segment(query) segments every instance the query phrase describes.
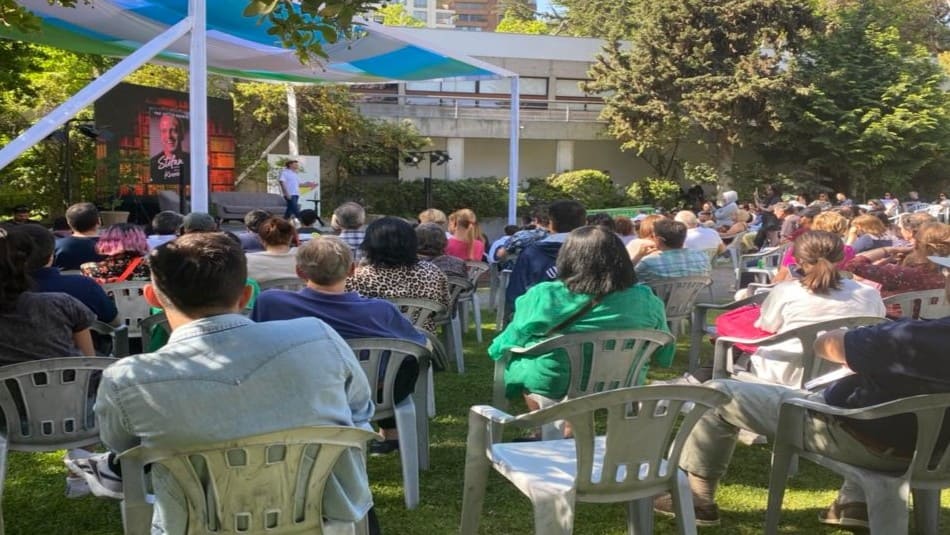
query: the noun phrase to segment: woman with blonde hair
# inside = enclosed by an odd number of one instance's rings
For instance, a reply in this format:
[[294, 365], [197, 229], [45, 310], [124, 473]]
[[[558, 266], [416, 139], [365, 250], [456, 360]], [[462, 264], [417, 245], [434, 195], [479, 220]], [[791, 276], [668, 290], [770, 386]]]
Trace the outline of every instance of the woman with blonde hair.
[[893, 241], [887, 235], [887, 229], [881, 219], [875, 216], [867, 215], [861, 215], [852, 220], [848, 233], [845, 239], [845, 243], [853, 248], [855, 253], [860, 253], [869, 250], [893, 245]]
[[446, 247], [445, 253], [467, 261], [481, 261], [484, 255], [485, 246], [481, 238], [481, 231], [475, 213], [469, 209], [461, 209], [452, 213], [449, 217], [449, 230], [451, 234]]
[[[839, 262], [838, 268], [843, 269], [846, 262], [850, 261], [856, 255], [852, 247], [843, 243], [844, 236], [848, 229], [849, 222], [846, 218], [836, 211], [827, 211], [814, 216], [808, 230], [826, 232], [837, 236], [842, 240], [843, 250], [843, 254], [842, 258]], [[781, 267], [772, 282], [781, 282], [792, 278], [792, 274], [789, 271], [789, 267], [796, 263], [795, 250], [794, 242], [787, 250], [781, 264]]]
[[749, 211], [740, 208], [733, 212], [731, 225], [724, 225], [719, 228], [719, 231], [722, 238], [732, 237], [741, 232], [744, 232], [748, 230], [748, 224], [752, 218]]
[[913, 291], [929, 290], [942, 288], [945, 281], [938, 266], [929, 260], [928, 256], [944, 257], [950, 255], [950, 225], [932, 221], [921, 225], [913, 237], [915, 246], [906, 248], [889, 246], [862, 252], [845, 265], [845, 269], [852, 272], [856, 276], [872, 282], [880, 286], [880, 292], [884, 296]]

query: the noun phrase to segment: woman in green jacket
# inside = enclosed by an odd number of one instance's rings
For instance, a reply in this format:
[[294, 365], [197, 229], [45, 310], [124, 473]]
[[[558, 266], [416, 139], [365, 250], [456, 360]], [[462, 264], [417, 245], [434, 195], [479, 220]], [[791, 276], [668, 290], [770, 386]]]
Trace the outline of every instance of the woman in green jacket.
[[[649, 287], [637, 285], [633, 266], [621, 241], [613, 232], [598, 226], [585, 226], [572, 231], [560, 249], [556, 260], [557, 280], [536, 284], [517, 300], [514, 317], [504, 331], [494, 339], [488, 351], [493, 360], [500, 360], [510, 348], [529, 346], [557, 334], [626, 329], [652, 329], [669, 332], [663, 302], [653, 294]], [[556, 352], [538, 356], [512, 355], [505, 372], [506, 395], [510, 398], [524, 395], [530, 411], [540, 407], [535, 394], [557, 401], [567, 394], [570, 372], [567, 356]], [[676, 345], [670, 344], [659, 349], [652, 358], [662, 366], [670, 366]], [[581, 314], [555, 332], [550, 331], [578, 314]]]

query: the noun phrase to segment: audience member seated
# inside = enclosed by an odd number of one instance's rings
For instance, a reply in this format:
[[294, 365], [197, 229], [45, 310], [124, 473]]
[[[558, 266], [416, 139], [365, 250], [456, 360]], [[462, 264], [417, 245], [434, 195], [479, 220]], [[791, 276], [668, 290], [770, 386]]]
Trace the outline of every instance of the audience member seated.
[[852, 272], [855, 276], [878, 285], [883, 296], [887, 296], [905, 292], [935, 289], [941, 286], [943, 278], [937, 265], [929, 260], [929, 256], [945, 256], [950, 254], [950, 225], [931, 221], [919, 227], [913, 237], [915, 245], [909, 248], [893, 247], [883, 247], [860, 253], [842, 268]]
[[887, 229], [883, 222], [877, 217], [868, 215], [862, 215], [853, 219], [846, 238], [846, 244], [850, 245], [855, 253], [859, 253], [870, 250], [882, 247], [893, 246], [893, 241], [887, 235]]
[[298, 218], [302, 226], [296, 230], [300, 241], [307, 241], [311, 239], [315, 233], [317, 235], [321, 234], [317, 228], [312, 225], [319, 220], [316, 211], [312, 209], [305, 209], [300, 211]]
[[[149, 303], [164, 309], [173, 332], [167, 345], [161, 351], [124, 358], [104, 371], [95, 408], [102, 441], [111, 453], [83, 458], [70, 451], [66, 466], [88, 480], [94, 493], [121, 497], [115, 455], [140, 444], [154, 448], [190, 448], [210, 443], [305, 426], [342, 425], [368, 429], [373, 410], [371, 389], [351, 349], [328, 325], [312, 317], [258, 324], [238, 314], [250, 297], [244, 252], [236, 242], [222, 233], [191, 233], [151, 252], [152, 282], [144, 292]], [[322, 514], [328, 519], [353, 522], [364, 517], [373, 505], [363, 458], [360, 451], [347, 451], [340, 457], [333, 469], [332, 484], [326, 486]], [[152, 467], [155, 500], [153, 528], [163, 533], [185, 533], [187, 516], [181, 491], [160, 467]]]
[[517, 226], [513, 225], [506, 225], [503, 230], [504, 234], [493, 242], [492, 242], [487, 254], [488, 262], [491, 263], [497, 263], [503, 261], [501, 257], [506, 256], [505, 246], [519, 230]]
[[[292, 319], [302, 317], [315, 317], [326, 323], [344, 339], [367, 338], [393, 338], [407, 340], [425, 346], [429, 345], [426, 336], [416, 329], [394, 304], [382, 299], [361, 297], [358, 293], [346, 291], [346, 279], [354, 273], [355, 267], [348, 245], [333, 236], [309, 241], [297, 250], [297, 273], [307, 281], [307, 287], [297, 292], [270, 289], [259, 296], [251, 317], [258, 322]], [[413, 392], [418, 374], [418, 363], [413, 359], [405, 362], [396, 374], [393, 399], [398, 403]], [[387, 453], [398, 449], [398, 433], [393, 419], [380, 421], [384, 441], [370, 445], [373, 453]], [[437, 225], [427, 224], [435, 228], [444, 241], [444, 233]]]
[[52, 232], [39, 225], [25, 225], [19, 232], [25, 233], [32, 242], [32, 249], [26, 261], [26, 268], [34, 284], [33, 290], [39, 292], [60, 292], [70, 295], [80, 301], [93, 312], [98, 320], [110, 324], [117, 318], [117, 309], [115, 303], [95, 280], [81, 275], [63, 275], [58, 268], [52, 266], [55, 238]]
[[259, 209], [255, 209], [248, 212], [244, 217], [245, 231], [238, 234], [242, 247], [246, 253], [264, 251], [264, 246], [258, 235], [260, 225], [266, 220], [272, 217], [269, 211]]
[[150, 271], [146, 256], [149, 249], [146, 236], [143, 230], [137, 225], [128, 223], [119, 223], [108, 227], [103, 231], [96, 245], [96, 251], [105, 258], [100, 261], [81, 264], [82, 275], [91, 277], [101, 284], [137, 280], [150, 280]]
[[616, 233], [616, 224], [613, 218], [605, 213], [596, 213], [587, 215], [587, 226], [600, 226], [612, 232]]
[[684, 244], [684, 248], [688, 249], [704, 251], [715, 251], [716, 255], [722, 253], [725, 248], [723, 241], [717, 232], [711, 229], [700, 226], [698, 219], [692, 211], [688, 210], [681, 210], [675, 214], [675, 220], [684, 224], [687, 228], [686, 238]]
[[89, 327], [95, 319], [94, 313], [75, 298], [64, 293], [47, 293], [31, 291], [31, 283], [28, 272], [27, 261], [33, 253], [35, 245], [24, 229], [31, 225], [12, 225], [0, 228], [0, 366], [45, 358], [86, 355], [95, 355]]
[[31, 224], [39, 224], [39, 222], [31, 219], [31, 210], [29, 206], [25, 205], [16, 205], [12, 211], [12, 219], [8, 221], [14, 225]]
[[434, 264], [447, 275], [451, 275], [466, 278], [467, 270], [465, 262], [460, 258], [445, 254], [446, 245], [448, 241], [442, 228], [433, 223], [425, 223], [417, 226], [415, 230], [418, 242], [417, 254], [419, 259]]
[[183, 217], [182, 225], [179, 231], [180, 236], [193, 233], [218, 232], [219, 228], [217, 220], [212, 216], [205, 212], [191, 212]]
[[179, 230], [183, 222], [183, 216], [176, 212], [168, 210], [157, 213], [152, 220], [152, 234], [148, 235], [147, 242], [149, 249], [154, 248], [176, 238]]
[[296, 248], [292, 247], [295, 237], [295, 231], [293, 225], [285, 219], [273, 215], [259, 225], [258, 234], [261, 242], [264, 246], [264, 251], [247, 253], [248, 276], [260, 284], [271, 280], [297, 277], [295, 255], [296, 257]]
[[642, 249], [656, 250], [656, 244], [653, 238], [653, 228], [656, 221], [665, 218], [661, 215], [656, 214], [652, 214], [643, 217], [639, 222], [638, 234], [638, 238], [630, 241], [626, 246], [629, 258], [641, 258], [645, 255], [640, 254]]
[[[763, 337], [838, 318], [870, 316], [885, 317], [885, 308], [881, 296], [875, 289], [841, 276], [836, 266], [844, 256], [844, 244], [837, 234], [825, 231], [813, 230], [799, 236], [794, 243], [796, 264], [792, 266], [792, 279], [778, 284], [772, 289], [760, 308], [755, 306], [728, 312], [718, 317], [716, 322], [718, 335], [751, 338]], [[750, 358], [750, 371], [763, 380], [790, 386], [799, 386], [802, 377], [801, 344], [797, 339], [775, 345], [757, 348]]]
[[[420, 261], [416, 254], [418, 243], [415, 231], [409, 223], [396, 217], [384, 217], [370, 224], [367, 228], [361, 248], [365, 256], [364, 260], [346, 280], [346, 291], [354, 291], [365, 297], [388, 299], [397, 298], [416, 298], [429, 299], [448, 307], [449, 299], [446, 275], [437, 267], [428, 262]], [[431, 320], [424, 328], [433, 333], [437, 327]]]
[[737, 203], [738, 195], [736, 191], [727, 191], [722, 194], [723, 204], [720, 208], [713, 210], [713, 217], [717, 227], [729, 227], [735, 223], [735, 219], [734, 214], [739, 208]]
[[[621, 241], [614, 233], [598, 226], [586, 226], [573, 230], [567, 237], [557, 256], [557, 279], [536, 284], [517, 300], [517, 310], [505, 330], [494, 339], [488, 351], [492, 360], [500, 360], [512, 347], [527, 347], [553, 335], [616, 329], [653, 329], [668, 332], [664, 305], [648, 287], [636, 284], [637, 278]], [[524, 397], [529, 411], [548, 406], [563, 398], [567, 393], [571, 373], [566, 357], [552, 353], [534, 357], [512, 355], [505, 371], [506, 394], [509, 398]], [[662, 366], [670, 366], [676, 348], [672, 344], [657, 351], [652, 358]], [[638, 382], [642, 383], [646, 373], [646, 367]]]
[[481, 231], [475, 213], [469, 209], [461, 209], [449, 215], [449, 232], [453, 234], [449, 239], [445, 250], [446, 254], [468, 261], [480, 261], [484, 258], [485, 246], [481, 239]]
[[711, 266], [708, 255], [701, 251], [683, 248], [687, 231], [685, 224], [664, 218], [655, 222], [653, 228], [653, 236], [658, 254], [652, 255], [653, 250], [647, 247], [641, 249], [639, 258], [632, 259], [635, 266], [637, 277], [643, 283], [659, 282], [664, 279], [697, 276], [710, 276]]
[[56, 240], [54, 266], [64, 270], [78, 270], [83, 263], [100, 261], [103, 257], [96, 250], [100, 222], [98, 210], [92, 203], [84, 202], [71, 205], [66, 212], [66, 219], [72, 234]]
[[[848, 228], [848, 221], [838, 212], [830, 211], [818, 214], [811, 221], [808, 226], [809, 230], [818, 231], [829, 232], [838, 236], [843, 240]], [[786, 249], [782, 259], [780, 268], [773, 278], [771, 282], [776, 283], [788, 280], [792, 277], [789, 271], [789, 266], [795, 264], [796, 260], [794, 254], [794, 244]], [[843, 269], [844, 265], [855, 256], [853, 248], [849, 245], [844, 245], [844, 250], [843, 259], [839, 261], [838, 268]]]
[[548, 206], [549, 228], [551, 234], [547, 237], [531, 244], [521, 252], [509, 278], [509, 282], [505, 295], [507, 315], [515, 313], [516, 299], [537, 283], [558, 279], [556, 259], [561, 246], [571, 231], [586, 224], [586, 210], [581, 203], [571, 200], [558, 200]]
[[[550, 235], [550, 221], [546, 208], [537, 208], [532, 214], [530, 221], [519, 230], [518, 230], [506, 241], [504, 245], [497, 249], [495, 258], [499, 260], [518, 256], [530, 245], [546, 238]], [[510, 264], [505, 267], [512, 268], [514, 264]]]
[[637, 236], [633, 222], [629, 217], [623, 216], [616, 216], [614, 219], [615, 227], [616, 231], [622, 242], [625, 246], [635, 239], [637, 238]]
[[734, 237], [735, 235], [749, 230], [749, 223], [752, 218], [750, 213], [743, 209], [738, 209], [733, 212], [733, 221], [727, 225], [722, 225], [717, 229], [722, 238], [728, 237]]
[[366, 232], [363, 228], [366, 220], [366, 216], [364, 208], [356, 202], [347, 202], [337, 207], [332, 216], [331, 226], [339, 232], [339, 236], [350, 248], [355, 263], [360, 264], [363, 258], [363, 253], [362, 244], [365, 238]]
[[[719, 511], [715, 499], [716, 488], [727, 472], [740, 429], [746, 429], [772, 440], [776, 435], [781, 405], [787, 400], [799, 398], [844, 408], [862, 408], [918, 394], [950, 393], [950, 366], [946, 366], [946, 349], [950, 343], [950, 316], [935, 320], [904, 320], [847, 330], [833, 330], [821, 335], [815, 343], [816, 356], [846, 366], [856, 374], [839, 380], [820, 392], [811, 392], [783, 385], [760, 384], [730, 380], [716, 380], [705, 384], [731, 395], [731, 402], [705, 414], [688, 437], [680, 458], [680, 467], [687, 472], [698, 525], [719, 525]], [[803, 423], [804, 448], [842, 462], [878, 471], [903, 473], [914, 448], [917, 434], [915, 419], [908, 414], [866, 421], [832, 417], [811, 413]], [[846, 480], [834, 503], [819, 515], [820, 522], [837, 526], [867, 527], [867, 502], [858, 485]], [[655, 499], [655, 509], [666, 514], [672, 513], [672, 502], [669, 494]], [[945, 268], [950, 267], [950, 257], [934, 258]], [[945, 286], [950, 299], [949, 278]]]
[[434, 208], [428, 208], [418, 214], [417, 219], [418, 217], [419, 224], [432, 223], [439, 225], [446, 234], [446, 239], [452, 235], [448, 231], [448, 219], [445, 213], [441, 210]]

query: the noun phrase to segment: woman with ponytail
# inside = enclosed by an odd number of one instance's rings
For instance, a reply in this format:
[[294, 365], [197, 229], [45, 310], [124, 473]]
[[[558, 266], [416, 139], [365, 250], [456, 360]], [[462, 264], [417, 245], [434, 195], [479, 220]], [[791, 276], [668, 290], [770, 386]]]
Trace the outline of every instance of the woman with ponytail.
[[448, 240], [445, 253], [465, 260], [482, 261], [486, 245], [481, 240], [481, 231], [474, 212], [469, 209], [460, 209], [449, 215], [449, 231], [452, 235]]
[[31, 291], [32, 282], [28, 276], [26, 262], [35, 246], [29, 234], [20, 229], [0, 227], [0, 365], [4, 365], [45, 358], [86, 355], [95, 355], [89, 327], [95, 319], [94, 313], [79, 301], [71, 296], [61, 293], [43, 293]]
[[[763, 303], [755, 326], [766, 334], [784, 332], [800, 327], [835, 319], [866, 316], [885, 317], [885, 307], [879, 293], [875, 289], [841, 276], [836, 266], [845, 256], [845, 244], [838, 233], [811, 230], [801, 235], [794, 242], [794, 252], [796, 263], [789, 267], [792, 279], [776, 285]], [[801, 345], [799, 341], [793, 340], [774, 345], [757, 348], [750, 359], [750, 371], [763, 380], [798, 387], [802, 378]]]

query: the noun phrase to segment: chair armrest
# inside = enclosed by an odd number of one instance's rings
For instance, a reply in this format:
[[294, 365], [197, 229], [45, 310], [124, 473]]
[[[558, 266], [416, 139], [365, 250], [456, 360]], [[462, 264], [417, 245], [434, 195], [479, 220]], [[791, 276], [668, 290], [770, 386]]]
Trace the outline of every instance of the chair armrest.
[[936, 410], [941, 412], [950, 407], [950, 394], [924, 394], [891, 401], [871, 406], [858, 408], [841, 408], [810, 400], [798, 398], [786, 400], [780, 410], [784, 411], [788, 407], [796, 407], [803, 410], [811, 411], [833, 416], [844, 417], [859, 420], [873, 420], [901, 414]]
[[504, 411], [488, 405], [475, 405], [470, 408], [470, 411], [473, 416], [477, 415], [489, 422], [500, 424], [504, 425], [514, 420], [515, 416], [511, 415]]

